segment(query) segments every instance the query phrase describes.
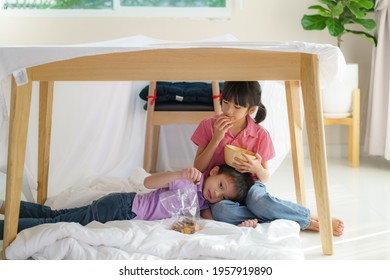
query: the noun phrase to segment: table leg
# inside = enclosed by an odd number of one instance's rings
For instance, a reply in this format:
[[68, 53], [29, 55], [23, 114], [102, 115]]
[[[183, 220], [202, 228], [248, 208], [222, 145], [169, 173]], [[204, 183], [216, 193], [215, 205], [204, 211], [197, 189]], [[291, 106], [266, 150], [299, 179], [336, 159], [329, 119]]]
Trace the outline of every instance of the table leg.
[[358, 167], [360, 163], [360, 89], [355, 89], [353, 95], [353, 99], [352, 120], [352, 124], [349, 129], [349, 134], [348, 132], [349, 138], [350, 138], [348, 143], [350, 159], [352, 163], [352, 167]]
[[332, 227], [330, 211], [328, 191], [328, 182], [327, 165], [324, 126], [322, 111], [321, 95], [320, 90], [318, 76], [318, 60], [317, 56], [303, 53], [301, 61], [302, 65], [301, 81], [302, 85], [302, 93], [309, 146], [311, 163], [312, 168], [316, 201], [319, 222], [323, 253], [329, 255], [333, 255], [333, 242]]
[[50, 140], [52, 120], [53, 92], [54, 86], [54, 82], [40, 82], [39, 107], [39, 124], [38, 147], [38, 188], [37, 203], [44, 204], [47, 198], [48, 194], [48, 178], [49, 170], [50, 148]]
[[153, 125], [152, 138], [152, 144], [151, 161], [151, 165], [150, 172], [152, 173], [156, 172], [157, 163], [158, 151], [159, 142], [160, 132], [160, 125]]
[[214, 111], [215, 115], [218, 115], [222, 113], [221, 104], [221, 96], [220, 98], [221, 89], [220, 89], [218, 81], [212, 81], [212, 87], [213, 103]]
[[291, 150], [295, 183], [295, 188], [297, 204], [298, 203], [305, 206], [306, 204], [306, 197], [304, 181], [304, 154], [303, 149], [302, 126], [301, 115], [300, 110], [299, 81], [285, 81], [286, 95], [290, 133]]
[[[154, 136], [153, 135], [153, 118], [155, 102], [156, 100], [149, 98], [148, 101], [146, 128], [145, 137], [144, 158], [144, 168], [146, 172], [150, 172], [151, 171], [152, 159], [151, 161], [152, 153], [152, 140]], [[151, 81], [149, 85], [149, 86], [148, 96], [154, 96], [154, 92], [156, 88], [156, 83], [155, 81]]]
[[4, 226], [3, 249], [7, 248], [10, 243], [14, 240], [17, 234], [18, 220], [18, 216], [14, 213], [19, 213], [24, 166], [25, 158], [26, 144], [28, 127], [30, 110], [32, 86], [32, 82], [30, 81], [26, 84], [19, 86], [17, 86], [14, 79], [12, 79], [11, 94], [10, 119], [9, 129], [8, 156], [7, 168], [6, 185], [5, 212], [4, 217]]

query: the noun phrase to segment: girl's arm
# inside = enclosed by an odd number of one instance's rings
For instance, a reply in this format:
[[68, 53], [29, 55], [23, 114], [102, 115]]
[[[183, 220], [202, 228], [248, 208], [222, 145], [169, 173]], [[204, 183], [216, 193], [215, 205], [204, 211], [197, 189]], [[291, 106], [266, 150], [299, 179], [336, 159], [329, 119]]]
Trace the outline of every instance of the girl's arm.
[[194, 168], [187, 168], [182, 170], [173, 172], [167, 172], [157, 173], [149, 176], [144, 179], [144, 185], [146, 188], [153, 189], [165, 188], [168, 187], [169, 183], [178, 179], [186, 179], [192, 182], [201, 180], [202, 174], [198, 169]]
[[219, 144], [224, 137], [226, 132], [232, 127], [232, 119], [223, 115], [215, 121], [213, 129], [214, 129], [214, 133], [210, 141], [206, 147], [198, 147], [194, 162], [194, 166], [201, 171], [204, 172], [207, 168]]
[[268, 181], [270, 176], [268, 168], [268, 162], [266, 161], [262, 162], [262, 157], [258, 154], [256, 154], [256, 159], [252, 159], [247, 156], [248, 155], [242, 154], [244, 158], [243, 159], [239, 158], [235, 158], [234, 165], [235, 169], [242, 173], [248, 172], [256, 175], [258, 179], [262, 182], [266, 182]]
[[266, 182], [268, 181], [270, 176], [268, 166], [268, 162], [264, 162], [260, 164], [260, 167], [259, 167], [257, 172], [255, 173], [257, 177], [260, 181], [265, 183]]
[[194, 161], [194, 167], [198, 169], [203, 172], [206, 170], [210, 162], [217, 147], [219, 143], [215, 143], [215, 141], [211, 140], [207, 146], [206, 148], [200, 147], [198, 147], [196, 155]]

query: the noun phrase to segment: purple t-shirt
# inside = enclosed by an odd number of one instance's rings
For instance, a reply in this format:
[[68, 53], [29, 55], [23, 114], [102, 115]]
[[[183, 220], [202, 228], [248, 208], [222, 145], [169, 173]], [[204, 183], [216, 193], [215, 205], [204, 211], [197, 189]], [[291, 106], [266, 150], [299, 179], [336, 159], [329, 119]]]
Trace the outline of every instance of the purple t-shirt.
[[195, 187], [197, 192], [198, 201], [200, 210], [209, 208], [209, 204], [204, 198], [202, 194], [202, 189], [204, 177], [202, 177], [201, 182], [197, 185], [189, 181], [184, 179], [180, 179], [169, 183], [169, 187], [165, 188], [157, 189], [148, 193], [144, 194], [137, 194], [133, 201], [132, 207], [132, 211], [137, 215], [134, 219], [141, 220], [158, 220], [172, 217], [171, 216], [170, 213], [165, 209], [160, 200], [160, 195], [165, 192], [190, 187]]

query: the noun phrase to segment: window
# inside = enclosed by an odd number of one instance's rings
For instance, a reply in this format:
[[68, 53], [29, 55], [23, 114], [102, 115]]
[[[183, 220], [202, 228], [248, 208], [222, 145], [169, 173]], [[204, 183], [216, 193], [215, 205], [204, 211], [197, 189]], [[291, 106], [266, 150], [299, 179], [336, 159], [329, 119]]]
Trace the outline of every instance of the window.
[[41, 16], [45, 15], [50, 16], [91, 16], [95, 15], [102, 16], [121, 16], [144, 17], [192, 17], [215, 18], [225, 18], [230, 17], [231, 9], [231, 0], [4, 0], [0, 1], [1, 5], [0, 14], [33, 16], [34, 15]]

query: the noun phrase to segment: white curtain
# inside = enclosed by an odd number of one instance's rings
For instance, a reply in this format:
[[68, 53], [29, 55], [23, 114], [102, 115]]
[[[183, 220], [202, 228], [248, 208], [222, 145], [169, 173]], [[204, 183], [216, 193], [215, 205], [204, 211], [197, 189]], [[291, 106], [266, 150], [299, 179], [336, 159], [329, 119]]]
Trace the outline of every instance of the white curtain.
[[378, 45], [373, 51], [369, 98], [367, 121], [367, 131], [365, 137], [365, 145], [364, 150], [369, 155], [381, 156], [390, 161], [390, 55], [389, 51], [390, 47], [390, 0], [377, 0], [375, 8], [376, 20], [378, 25], [377, 32]]

